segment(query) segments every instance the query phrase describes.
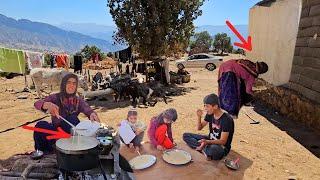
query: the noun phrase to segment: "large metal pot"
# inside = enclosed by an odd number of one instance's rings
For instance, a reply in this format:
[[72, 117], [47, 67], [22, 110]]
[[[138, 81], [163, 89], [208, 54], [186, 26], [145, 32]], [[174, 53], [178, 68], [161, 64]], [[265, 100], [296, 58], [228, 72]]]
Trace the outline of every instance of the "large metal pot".
[[58, 167], [61, 169], [69, 171], [82, 171], [91, 169], [99, 167], [99, 157], [100, 151], [98, 147], [98, 141], [94, 137], [76, 136], [68, 139], [59, 139], [56, 143], [56, 151]]

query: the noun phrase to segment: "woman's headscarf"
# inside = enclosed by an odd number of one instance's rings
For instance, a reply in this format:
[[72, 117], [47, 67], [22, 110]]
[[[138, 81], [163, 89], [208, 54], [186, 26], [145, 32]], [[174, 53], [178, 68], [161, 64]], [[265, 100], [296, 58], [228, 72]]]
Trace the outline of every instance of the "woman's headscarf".
[[164, 119], [165, 118], [173, 121], [174, 122], [176, 121], [178, 117], [176, 109], [172, 108], [170, 108], [166, 110], [157, 116], [156, 119], [157, 120], [159, 124], [163, 124], [164, 122], [163, 118]]
[[[59, 99], [59, 106], [60, 106], [59, 110], [61, 111], [65, 111], [67, 115], [70, 115], [78, 111], [79, 105], [79, 100], [76, 95], [77, 91], [78, 83], [78, 76], [72, 73], [67, 73], [62, 79], [60, 88]], [[70, 78], [74, 78], [76, 81], [76, 89], [74, 93], [70, 94], [67, 93], [66, 88], [67, 82]]]
[[267, 72], [268, 70], [268, 65], [264, 62], [257, 62], [258, 72], [259, 74], [263, 74]]
[[[65, 75], [62, 79], [60, 87], [60, 93], [62, 97], [69, 97], [76, 96], [77, 89], [78, 87], [78, 79], [77, 75], [76, 75], [72, 73], [69, 73]], [[70, 94], [69, 95], [66, 91], [66, 89], [67, 81], [71, 78], [72, 78], [76, 80], [76, 89], [74, 93]]]
[[255, 63], [249, 60], [243, 59], [241, 59], [236, 62], [240, 65], [256, 78], [257, 78], [259, 74], [262, 74], [267, 72], [268, 70], [268, 65], [264, 62], [257, 62]]

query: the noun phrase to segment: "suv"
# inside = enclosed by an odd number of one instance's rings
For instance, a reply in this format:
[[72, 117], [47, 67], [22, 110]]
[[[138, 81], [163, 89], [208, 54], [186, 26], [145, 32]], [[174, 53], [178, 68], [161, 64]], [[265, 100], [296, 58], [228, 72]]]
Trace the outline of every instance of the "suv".
[[199, 54], [194, 54], [190, 56], [185, 59], [176, 61], [176, 66], [177, 64], [178, 69], [182, 69], [188, 67], [192, 68], [199, 67], [203, 67], [210, 71], [212, 71], [216, 69], [218, 63], [223, 60], [221, 57], [219, 57], [203, 53]]

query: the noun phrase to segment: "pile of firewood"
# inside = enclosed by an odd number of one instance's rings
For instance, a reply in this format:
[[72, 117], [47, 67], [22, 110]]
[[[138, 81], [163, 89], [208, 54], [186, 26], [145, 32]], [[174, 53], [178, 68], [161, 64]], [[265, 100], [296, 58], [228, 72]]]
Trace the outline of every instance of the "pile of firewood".
[[83, 67], [84, 69], [97, 70], [110, 69], [115, 67], [117, 63], [117, 61], [115, 61], [111, 58], [107, 58], [107, 59], [97, 62], [98, 63], [93, 63], [93, 61], [88, 61], [88, 62], [83, 64]]
[[54, 155], [47, 155], [41, 159], [39, 160], [32, 160], [29, 155], [16, 155], [5, 161], [2, 166], [3, 166], [0, 170], [0, 179], [14, 180], [23, 179], [50, 179], [57, 178], [59, 174], [59, 171], [57, 167], [56, 156]]

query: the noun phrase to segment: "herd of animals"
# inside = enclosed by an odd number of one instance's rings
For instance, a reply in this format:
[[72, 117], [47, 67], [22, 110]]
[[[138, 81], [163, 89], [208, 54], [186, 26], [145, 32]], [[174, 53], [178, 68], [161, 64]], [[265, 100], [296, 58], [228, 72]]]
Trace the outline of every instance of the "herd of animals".
[[[122, 75], [114, 73], [110, 73], [104, 77], [102, 73], [98, 71], [92, 79], [91, 91], [101, 90], [105, 90], [109, 88], [113, 90], [114, 98], [115, 102], [119, 102], [121, 100], [125, 100], [130, 99], [132, 103], [132, 106], [136, 107], [139, 103], [141, 98], [143, 104], [147, 106], [154, 106], [158, 102], [158, 98], [162, 98], [165, 103], [167, 103], [166, 93], [162, 84], [156, 81], [152, 80], [148, 83], [143, 82], [143, 80], [131, 78], [131, 75]], [[63, 69], [56, 69], [36, 68], [31, 70], [30, 75], [33, 82], [39, 98], [43, 98], [42, 91], [43, 87], [45, 84], [52, 88], [53, 87], [59, 87], [63, 76], [69, 72]], [[86, 75], [81, 75], [77, 74], [79, 81], [79, 87], [85, 91], [89, 91], [88, 79]]]

